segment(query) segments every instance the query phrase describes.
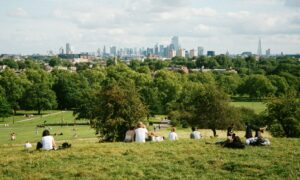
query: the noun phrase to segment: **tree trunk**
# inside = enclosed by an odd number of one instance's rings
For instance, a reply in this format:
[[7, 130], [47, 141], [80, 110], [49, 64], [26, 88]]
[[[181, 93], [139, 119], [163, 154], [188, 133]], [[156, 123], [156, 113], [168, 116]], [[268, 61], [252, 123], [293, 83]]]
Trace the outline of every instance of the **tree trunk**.
[[38, 115], [41, 115], [41, 110], [39, 108], [38, 113]]
[[217, 137], [216, 129], [214, 128], [210, 129], [213, 131], [213, 136], [216, 137]]

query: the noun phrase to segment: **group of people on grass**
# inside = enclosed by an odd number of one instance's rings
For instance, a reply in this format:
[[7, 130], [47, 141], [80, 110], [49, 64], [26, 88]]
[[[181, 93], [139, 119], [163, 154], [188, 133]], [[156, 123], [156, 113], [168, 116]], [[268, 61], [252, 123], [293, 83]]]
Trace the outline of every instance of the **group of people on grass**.
[[[227, 138], [225, 141], [221, 141], [215, 143], [217, 144], [220, 144], [224, 146], [224, 147], [233, 148], [245, 148], [245, 143], [247, 145], [270, 145], [270, 141], [267, 139], [262, 137], [262, 134], [266, 128], [260, 128], [256, 126], [251, 125], [248, 123], [246, 123], [246, 132], [245, 136], [246, 140], [244, 145], [239, 136], [236, 135], [233, 131], [233, 124], [231, 124], [231, 126], [227, 128]], [[252, 132], [252, 130], [255, 130], [255, 137], [253, 137]]]
[[[136, 128], [132, 127], [126, 132], [124, 141], [127, 142], [134, 142], [143, 143], [147, 141], [157, 142], [164, 141], [166, 138], [163, 136], [159, 136], [157, 135], [153, 132], [148, 132], [146, 125], [145, 125], [141, 122], [139, 122]], [[169, 140], [174, 141], [179, 139], [177, 133], [176, 134], [176, 129], [174, 126], [171, 130], [170, 134], [169, 132], [168, 138]], [[194, 127], [192, 129], [192, 133], [190, 134], [190, 138], [193, 139], [199, 139], [202, 137], [199, 131]]]
[[[246, 135], [245, 133], [246, 140], [245, 145], [241, 140], [233, 131], [234, 126], [232, 123], [227, 129], [227, 140], [223, 141], [216, 142], [215, 144], [219, 144], [225, 147], [234, 148], [243, 148], [247, 145], [270, 145], [270, 141], [262, 137], [262, 133], [264, 132], [265, 128], [259, 128], [250, 124], [246, 123]], [[136, 128], [134, 127], [131, 128], [126, 132], [124, 142], [132, 142], [143, 143], [147, 141], [158, 142], [164, 141], [166, 138], [163, 136], [159, 136], [152, 132], [149, 133], [145, 125], [141, 122], [139, 122]], [[59, 148], [63, 149], [71, 146], [70, 144], [66, 143], [63, 144], [62, 147], [58, 147], [55, 142], [54, 138], [50, 134], [49, 130], [47, 129], [43, 131], [43, 132], [41, 141], [37, 143], [37, 149], [48, 150], [55, 150]], [[192, 131], [190, 134], [190, 139], [201, 139], [202, 137], [201, 133], [194, 127], [192, 127]], [[169, 141], [175, 141], [179, 139], [174, 126], [168, 136]], [[23, 146], [26, 148], [30, 148], [33, 146], [28, 142]], [[252, 130], [255, 130], [255, 137], [252, 136]]]

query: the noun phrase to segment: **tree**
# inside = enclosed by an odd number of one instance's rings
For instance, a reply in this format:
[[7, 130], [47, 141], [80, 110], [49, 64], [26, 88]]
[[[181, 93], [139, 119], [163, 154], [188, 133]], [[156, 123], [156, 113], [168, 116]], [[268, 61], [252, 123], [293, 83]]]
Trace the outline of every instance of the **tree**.
[[12, 70], [8, 69], [3, 72], [1, 77], [0, 78], [0, 83], [5, 92], [5, 95], [6, 99], [11, 106], [11, 107], [14, 111], [14, 115], [16, 112], [20, 107], [20, 101], [22, 97], [25, 90], [25, 87], [28, 83], [27, 79], [22, 75], [24, 74], [18, 75]]
[[183, 79], [179, 79], [181, 78], [181, 74], [180, 73], [172, 72], [165, 70], [159, 70], [161, 71], [157, 71], [155, 75], [154, 82], [155, 87], [157, 87], [158, 91], [158, 96], [160, 100], [160, 104], [164, 105], [163, 106], [162, 109], [162, 113], [167, 113], [168, 111], [169, 106], [177, 100], [182, 89], [182, 84], [183, 84], [185, 80]]
[[251, 75], [247, 77], [246, 77], [244, 81], [238, 89], [238, 92], [241, 94], [247, 94], [252, 98], [258, 98], [260, 99], [274, 94], [276, 90], [276, 88], [275, 88], [267, 77], [263, 75]]
[[[95, 100], [91, 109], [92, 113], [87, 113], [87, 115], [92, 115], [92, 127], [99, 131], [102, 138], [107, 141], [120, 141], [124, 139], [126, 130], [135, 125], [139, 121], [143, 121], [147, 114], [147, 110], [145, 106], [141, 100], [139, 95], [136, 89], [134, 84], [129, 81], [122, 81], [122, 80], [118, 82], [114, 81], [108, 81], [103, 86], [99, 93], [96, 94]], [[86, 110], [84, 113], [88, 112]]]
[[4, 91], [1, 87], [0, 85], [0, 118], [1, 118], [5, 119], [3, 118], [8, 117], [12, 114], [12, 110], [10, 105], [7, 101], [5, 97], [5, 95]]
[[52, 57], [49, 62], [49, 65], [53, 67], [61, 65], [62, 63], [61, 59], [57, 57]]
[[[300, 137], [300, 100], [294, 95], [288, 94], [282, 97], [271, 99], [267, 104], [267, 113], [266, 117], [269, 125], [270, 125], [270, 130], [273, 135], [283, 134], [287, 137]], [[280, 131], [282, 129], [283, 133], [279, 133], [276, 131]]]
[[217, 78], [217, 84], [221, 87], [222, 87], [225, 92], [231, 95], [233, 95], [237, 93], [237, 90], [241, 83], [242, 82], [240, 76], [236, 74], [220, 74]]
[[208, 128], [212, 130], [215, 137], [217, 135], [216, 132], [217, 129], [225, 129], [229, 124], [234, 122], [239, 124], [239, 114], [237, 110], [229, 105], [229, 99], [227, 95], [221, 90], [217, 89], [217, 87], [213, 85], [203, 85], [195, 83], [185, 86], [182, 94], [178, 101], [175, 111], [180, 111], [180, 113], [173, 112], [169, 115], [180, 114], [180, 118], [179, 118], [181, 122], [187, 122], [191, 126], [195, 126], [203, 128]]
[[278, 96], [283, 95], [287, 93], [289, 89], [289, 86], [285, 78], [283, 77], [281, 77], [277, 75], [272, 75], [268, 76], [269, 77], [267, 78], [271, 81], [272, 85], [276, 87], [276, 91], [275, 95]]
[[22, 101], [23, 107], [24, 109], [33, 110], [37, 110], [39, 115], [43, 109], [44, 110], [53, 109], [57, 107], [56, 96], [54, 91], [52, 91], [51, 87], [53, 83], [50, 74], [42, 70], [32, 70], [32, 69], [26, 71], [27, 78], [30, 82], [30, 84], [26, 89], [23, 96]]

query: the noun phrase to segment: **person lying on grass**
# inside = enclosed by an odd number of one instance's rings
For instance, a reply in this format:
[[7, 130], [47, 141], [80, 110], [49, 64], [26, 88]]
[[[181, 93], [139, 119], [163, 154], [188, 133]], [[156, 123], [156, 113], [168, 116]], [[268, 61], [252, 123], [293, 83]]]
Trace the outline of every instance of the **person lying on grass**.
[[244, 145], [238, 135], [237, 137], [235, 133], [233, 133], [232, 136], [232, 140], [228, 139], [227, 139], [223, 145], [223, 147], [232, 148], [237, 148], [241, 149], [245, 148], [245, 145]]
[[162, 136], [158, 136], [153, 132], [151, 132], [149, 136], [150, 140], [150, 141], [155, 142], [159, 142], [164, 141], [165, 138]]

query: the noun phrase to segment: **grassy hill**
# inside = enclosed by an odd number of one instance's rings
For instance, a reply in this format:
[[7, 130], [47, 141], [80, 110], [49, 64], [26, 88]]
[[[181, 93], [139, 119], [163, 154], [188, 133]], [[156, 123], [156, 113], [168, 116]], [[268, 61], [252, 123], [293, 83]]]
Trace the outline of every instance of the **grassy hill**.
[[0, 153], [0, 179], [137, 179], [234, 179], [296, 179], [300, 177], [300, 143], [299, 139], [271, 139], [272, 144], [268, 147], [247, 147], [243, 150], [229, 149], [212, 144], [205, 144], [205, 141], [214, 142], [218, 139], [208, 139], [194, 140], [182, 139], [176, 142], [156, 142], [142, 144], [130, 143], [97, 143], [97, 139], [71, 140], [72, 146], [70, 149], [53, 151], [48, 152], [31, 150], [26, 152], [20, 145], [0, 145], [1, 150]]

